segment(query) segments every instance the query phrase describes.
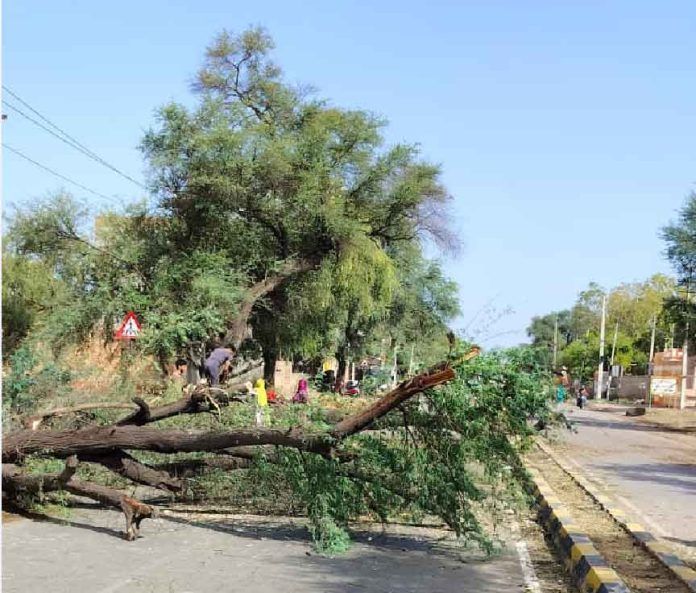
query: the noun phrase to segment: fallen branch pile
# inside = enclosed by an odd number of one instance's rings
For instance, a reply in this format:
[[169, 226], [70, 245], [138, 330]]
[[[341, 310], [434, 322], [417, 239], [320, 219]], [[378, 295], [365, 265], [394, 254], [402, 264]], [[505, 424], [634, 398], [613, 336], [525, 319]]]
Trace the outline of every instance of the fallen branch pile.
[[[4, 435], [2, 455], [3, 471], [3, 495], [16, 500], [24, 493], [33, 495], [60, 490], [87, 497], [123, 511], [126, 519], [126, 538], [130, 540], [137, 537], [141, 520], [153, 516], [153, 508], [117, 490], [100, 485], [77, 480], [74, 474], [80, 462], [96, 463], [136, 483], [175, 493], [182, 491], [183, 478], [210, 467], [232, 470], [249, 467], [252, 459], [259, 454], [273, 455], [279, 446], [330, 459], [341, 457], [340, 445], [346, 438], [362, 431], [416, 394], [451, 380], [455, 374], [448, 364], [443, 364], [404, 382], [359, 413], [342, 419], [325, 432], [306, 432], [299, 427], [282, 430], [260, 427], [213, 432], [197, 432], [156, 428], [153, 423], [172, 416], [210, 411], [240, 400], [220, 390], [197, 388], [174, 403], [151, 408], [144, 400], [135, 397], [132, 413], [112, 425], [81, 428], [73, 430], [40, 430], [42, 422], [47, 418], [88, 408], [84, 406], [50, 411], [27, 418], [24, 423], [25, 428]], [[213, 452], [226, 456], [219, 458], [186, 460], [152, 466], [139, 462], [127, 452], [132, 450], [151, 451], [160, 453]], [[65, 469], [59, 474], [31, 475], [21, 468], [28, 455], [66, 459]], [[469, 357], [478, 354], [476, 349]], [[102, 407], [114, 407], [111, 403]]]

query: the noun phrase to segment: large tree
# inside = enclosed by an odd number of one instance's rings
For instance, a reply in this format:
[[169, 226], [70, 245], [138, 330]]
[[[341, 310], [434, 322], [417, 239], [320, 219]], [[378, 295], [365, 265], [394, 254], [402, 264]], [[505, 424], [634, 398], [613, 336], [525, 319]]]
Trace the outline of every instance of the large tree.
[[269, 58], [274, 43], [263, 29], [252, 29], [236, 36], [222, 32], [209, 48], [193, 89], [200, 100], [193, 109], [172, 103], [159, 110], [156, 124], [145, 136], [141, 145], [149, 168], [153, 199], [122, 212], [99, 215], [93, 238], [88, 231], [93, 223], [75, 203], [63, 195], [18, 213], [10, 225], [12, 252], [37, 259], [68, 284], [69, 290], [49, 325], [53, 344], [84, 338], [102, 323], [108, 328], [129, 308], [142, 315], [147, 329], [140, 344], [163, 363], [175, 353], [224, 333], [226, 342], [238, 344], [245, 339], [249, 320], [263, 352], [267, 377], [271, 378], [278, 355], [314, 354], [331, 349], [341, 355], [358, 332], [386, 317], [399, 281], [393, 250], [406, 245], [420, 253], [424, 239], [451, 249], [456, 243], [444, 216], [450, 196], [439, 180], [439, 168], [421, 160], [415, 147], [409, 145], [383, 146], [384, 121], [365, 111], [341, 109], [285, 82], [280, 68]]

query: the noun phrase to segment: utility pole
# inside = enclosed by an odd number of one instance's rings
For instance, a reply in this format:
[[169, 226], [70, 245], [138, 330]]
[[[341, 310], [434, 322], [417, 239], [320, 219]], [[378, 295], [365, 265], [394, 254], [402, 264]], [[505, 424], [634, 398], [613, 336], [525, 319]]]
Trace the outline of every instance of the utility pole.
[[683, 357], [682, 364], [682, 372], [679, 409], [682, 410], [686, 407], [686, 392], [687, 384], [688, 362], [688, 345], [689, 323], [689, 317], [690, 313], [689, 309], [691, 273], [690, 269], [686, 285], [685, 308], [685, 331], [682, 352]]
[[604, 295], [602, 299], [602, 311], [600, 331], [600, 347], [598, 369], [597, 390], [596, 399], [601, 399], [602, 397], [604, 362], [605, 331], [606, 313], [606, 296]]
[[557, 369], [557, 361], [558, 339], [558, 316], [556, 316], [555, 321], [554, 327], [553, 346], [553, 369]]
[[656, 315], [654, 315], [652, 321], [651, 342], [650, 346], [649, 365], [648, 369], [649, 373], [648, 386], [649, 393], [648, 402], [648, 407], [651, 408], [652, 400], [652, 383], [651, 379], [653, 374], [654, 366], [654, 353], [655, 345], [656, 323]]
[[618, 328], [618, 322], [616, 322], [614, 334], [613, 338], [611, 355], [610, 362], [610, 367], [613, 367], [614, 363], [615, 351], [617, 342]]
[[654, 315], [652, 321], [651, 342], [650, 347], [649, 364], [652, 365], [654, 357], [655, 342], [656, 328], [656, 315]]

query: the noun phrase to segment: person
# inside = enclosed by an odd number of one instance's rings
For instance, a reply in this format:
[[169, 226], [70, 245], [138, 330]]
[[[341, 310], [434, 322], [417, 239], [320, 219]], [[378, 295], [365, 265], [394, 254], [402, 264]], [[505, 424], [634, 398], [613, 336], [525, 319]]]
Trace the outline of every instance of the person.
[[204, 364], [204, 371], [210, 386], [215, 386], [219, 385], [220, 377], [221, 373], [229, 367], [235, 352], [235, 348], [233, 347], [226, 348], [218, 347], [213, 350], [205, 361]]
[[186, 359], [182, 358], [177, 358], [175, 362], [174, 368], [174, 372], [171, 374], [175, 377], [185, 377], [187, 370], [187, 363]]
[[268, 400], [267, 393], [265, 387], [265, 383], [264, 379], [260, 378], [255, 381], [254, 389], [256, 396], [257, 400], [257, 404], [260, 408], [264, 408], [268, 407]]
[[585, 387], [581, 386], [578, 393], [576, 401], [577, 406], [581, 409], [585, 407], [587, 400], [587, 391]]
[[563, 366], [560, 371], [556, 371], [558, 385], [557, 386], [556, 398], [558, 403], [564, 402], [566, 397], [566, 389], [569, 383], [569, 379], [567, 371], [567, 367]]
[[273, 387], [269, 387], [267, 390], [267, 400], [269, 405], [276, 405], [279, 403], [275, 389]]
[[265, 383], [264, 379], [260, 378], [256, 380], [254, 387], [254, 392], [256, 396], [257, 405], [256, 414], [256, 422], [257, 426], [264, 426], [267, 424], [268, 416], [268, 402], [267, 393], [265, 387]]
[[308, 383], [305, 378], [301, 378], [298, 382], [298, 386], [295, 394], [292, 399], [293, 403], [308, 403]]

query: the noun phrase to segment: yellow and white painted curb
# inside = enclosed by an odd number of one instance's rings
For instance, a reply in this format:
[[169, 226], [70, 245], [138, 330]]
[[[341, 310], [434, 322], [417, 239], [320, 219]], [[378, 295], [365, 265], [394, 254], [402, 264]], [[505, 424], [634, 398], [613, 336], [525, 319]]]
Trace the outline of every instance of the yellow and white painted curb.
[[567, 569], [582, 591], [588, 593], [630, 593], [629, 589], [619, 576], [610, 566], [594, 546], [588, 535], [576, 525], [567, 510], [547, 483], [535, 469], [526, 468], [534, 482], [533, 493], [539, 506], [540, 518], [553, 539], [563, 558]]

